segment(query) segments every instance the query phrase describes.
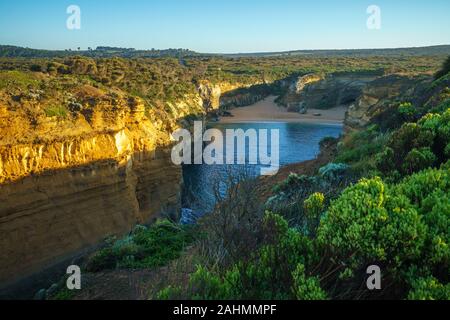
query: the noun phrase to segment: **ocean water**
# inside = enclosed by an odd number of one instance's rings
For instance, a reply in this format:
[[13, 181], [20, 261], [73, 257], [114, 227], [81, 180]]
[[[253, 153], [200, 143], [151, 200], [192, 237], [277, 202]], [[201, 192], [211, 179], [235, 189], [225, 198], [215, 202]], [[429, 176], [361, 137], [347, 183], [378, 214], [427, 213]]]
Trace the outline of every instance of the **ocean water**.
[[[266, 129], [270, 132], [271, 129], [279, 129], [279, 159], [280, 167], [286, 165], [314, 159], [320, 151], [319, 144], [322, 139], [326, 137], [339, 137], [343, 129], [342, 125], [317, 124], [295, 123], [277, 123], [269, 122], [263, 123], [211, 124], [208, 128], [220, 129], [225, 137], [225, 130], [230, 129], [242, 129], [245, 131], [249, 129]], [[212, 210], [216, 202], [215, 192], [219, 191], [222, 194], [226, 192], [226, 185], [225, 181], [231, 177], [244, 173], [250, 176], [258, 176], [261, 172], [261, 165], [209, 165], [203, 164], [201, 165], [187, 165], [183, 166], [184, 189], [183, 192], [183, 206], [191, 209], [195, 216], [200, 216], [205, 214]], [[269, 145], [268, 149], [270, 152], [270, 135], [268, 138]], [[246, 152], [248, 156], [249, 150], [247, 145]]]

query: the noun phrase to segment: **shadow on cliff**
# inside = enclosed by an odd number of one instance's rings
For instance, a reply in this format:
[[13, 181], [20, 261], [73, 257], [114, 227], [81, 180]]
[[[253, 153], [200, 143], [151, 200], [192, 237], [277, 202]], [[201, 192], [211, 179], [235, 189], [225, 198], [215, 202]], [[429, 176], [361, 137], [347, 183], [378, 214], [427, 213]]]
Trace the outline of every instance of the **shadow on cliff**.
[[122, 160], [106, 159], [60, 169], [54, 169], [31, 175], [0, 185], [0, 246], [2, 254], [0, 258], [0, 299], [31, 299], [39, 289], [48, 287], [65, 273], [67, 266], [77, 263], [81, 257], [96, 248], [106, 238], [113, 235], [122, 236], [130, 232], [136, 224], [151, 224], [157, 217], [166, 216], [177, 219], [180, 213], [182, 171], [181, 167], [173, 165], [170, 159], [170, 150], [164, 147], [151, 151], [134, 153], [131, 158]]
[[220, 110], [229, 110], [234, 108], [248, 106], [266, 98], [271, 95], [279, 95], [283, 92], [282, 89], [281, 80], [275, 82], [271, 84], [265, 84], [267, 83], [253, 85], [247, 88], [239, 88], [228, 92], [224, 94], [220, 97]]

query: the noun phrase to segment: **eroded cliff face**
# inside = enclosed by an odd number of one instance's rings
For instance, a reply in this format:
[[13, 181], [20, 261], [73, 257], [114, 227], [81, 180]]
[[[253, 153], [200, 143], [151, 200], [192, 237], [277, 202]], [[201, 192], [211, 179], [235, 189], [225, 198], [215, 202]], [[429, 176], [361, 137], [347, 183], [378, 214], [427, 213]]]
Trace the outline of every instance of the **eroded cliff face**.
[[[83, 88], [96, 94], [78, 96], [79, 103], [73, 103], [65, 116], [47, 116], [43, 110], [48, 104], [44, 93], [24, 90], [11, 96], [3, 95], [0, 100], [0, 206], [0, 280], [1, 287], [52, 265], [82, 250], [98, 243], [108, 236], [128, 233], [137, 223], [149, 223], [155, 218], [164, 214], [177, 216], [180, 209], [180, 187], [182, 180], [181, 168], [172, 164], [170, 157], [170, 134], [178, 127], [177, 120], [189, 114], [203, 112], [203, 101], [199, 95], [189, 96], [182, 102], [168, 104], [172, 118], [165, 117], [158, 111], [146, 110], [142, 101], [122, 94], [103, 93], [93, 88]], [[78, 95], [72, 92], [69, 96]]]
[[224, 94], [249, 86], [241, 83], [225, 83], [213, 84], [204, 80], [195, 92], [175, 101], [166, 101], [164, 106], [146, 106], [144, 101], [117, 89], [106, 89], [78, 83], [66, 85], [64, 89], [55, 89], [52, 76], [40, 75], [39, 83], [47, 89], [42, 90], [28, 87], [0, 90], [0, 249], [0, 287], [6, 286], [35, 273], [41, 271], [96, 245], [109, 236], [126, 234], [137, 224], [146, 224], [165, 214], [176, 218], [181, 210], [181, 196], [182, 174], [181, 167], [173, 165], [170, 157], [172, 143], [170, 134], [186, 122], [182, 119], [193, 114], [199, 115], [219, 108]]
[[424, 95], [420, 94], [424, 90], [426, 85], [430, 83], [432, 77], [425, 75], [414, 76], [408, 75], [401, 75], [397, 74], [383, 77], [367, 84], [359, 97], [349, 108], [346, 117], [345, 124], [346, 130], [356, 130], [362, 128], [367, 125], [375, 119], [380, 117], [379, 121], [383, 121], [382, 114], [386, 112], [391, 113], [395, 103], [408, 102], [413, 102], [417, 100], [419, 105]]
[[262, 84], [264, 82], [240, 83], [235, 83], [223, 82], [214, 84], [208, 81], [201, 81], [198, 87], [199, 94], [203, 101], [203, 105], [207, 111], [214, 111], [220, 108], [235, 107], [250, 105], [264, 98], [264, 96], [248, 90], [248, 89]]
[[366, 84], [377, 78], [375, 76], [356, 74], [332, 75], [309, 74], [300, 77], [291, 83], [287, 92], [279, 101], [287, 107], [289, 111], [297, 112], [311, 108], [318, 109], [326, 109], [343, 105], [348, 105], [353, 102], [358, 98]]

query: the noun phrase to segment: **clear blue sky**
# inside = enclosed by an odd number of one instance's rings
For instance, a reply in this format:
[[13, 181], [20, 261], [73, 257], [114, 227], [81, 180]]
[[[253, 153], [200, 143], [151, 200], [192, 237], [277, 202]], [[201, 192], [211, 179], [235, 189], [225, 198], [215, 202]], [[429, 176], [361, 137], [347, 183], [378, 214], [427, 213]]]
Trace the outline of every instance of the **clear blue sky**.
[[[450, 0], [309, 0], [122, 0], [32, 0], [0, 0], [0, 43], [36, 48], [57, 49], [95, 47], [99, 45], [130, 47], [139, 49], [162, 48], [187, 48], [201, 52], [219, 52], [223, 53], [240, 52], [278, 51], [302, 49], [383, 48], [450, 44]], [[73, 3], [81, 8], [81, 30], [70, 31], [66, 27], [67, 14], [65, 9]], [[381, 8], [382, 30], [367, 30], [367, 6], [375, 4]]]

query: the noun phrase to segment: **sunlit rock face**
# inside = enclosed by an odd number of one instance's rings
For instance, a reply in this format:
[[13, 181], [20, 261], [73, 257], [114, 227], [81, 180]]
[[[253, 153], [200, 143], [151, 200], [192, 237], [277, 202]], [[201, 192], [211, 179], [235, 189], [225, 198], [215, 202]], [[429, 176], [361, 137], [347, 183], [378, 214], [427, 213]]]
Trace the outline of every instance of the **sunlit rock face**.
[[375, 75], [354, 74], [350, 73], [346, 74], [331, 74], [327, 75], [317, 74], [310, 74], [299, 77], [290, 82], [288, 91], [278, 101], [289, 109], [287, 111], [296, 112], [305, 112], [309, 109], [327, 109], [339, 106], [347, 106], [354, 102], [361, 94], [362, 90], [367, 84], [376, 79]]
[[[164, 214], [176, 216], [180, 210], [180, 186], [182, 179], [181, 169], [170, 162], [170, 130], [176, 128], [176, 121], [156, 121], [157, 115], [145, 110], [142, 102], [135, 98], [119, 97], [103, 97], [96, 102], [68, 115], [63, 119], [43, 115], [39, 112], [40, 104], [23, 101], [19, 104], [3, 100], [0, 110], [0, 133], [2, 137], [0, 148], [0, 259], [0, 283], [6, 284], [51, 265], [99, 242], [108, 236], [127, 233], [138, 223], [149, 223], [155, 218]], [[172, 106], [178, 117], [190, 112], [185, 105], [201, 108], [201, 98]]]
[[[163, 106], [153, 106], [118, 89], [101, 89], [86, 85], [71, 86], [67, 91], [49, 85], [51, 92], [38, 91], [29, 89], [15, 89], [10, 92], [0, 91], [0, 251], [0, 288], [13, 283], [19, 279], [43, 270], [96, 245], [108, 236], [126, 234], [137, 224], [147, 224], [159, 217], [167, 215], [178, 219], [181, 211], [181, 196], [182, 174], [181, 167], [173, 165], [170, 155], [173, 142], [170, 134], [183, 125], [189, 124], [184, 118], [194, 115], [204, 114], [211, 109], [219, 109], [223, 95], [239, 88], [246, 88], [252, 84], [212, 83], [205, 81], [198, 86], [197, 91], [171, 101], [165, 101]], [[48, 108], [62, 105], [66, 106], [63, 113], [49, 114]], [[51, 76], [41, 81], [53, 81]], [[241, 99], [231, 94], [229, 99]]]
[[226, 82], [214, 83], [214, 84], [209, 81], [201, 81], [198, 86], [198, 92], [203, 101], [204, 110], [211, 111], [217, 110], [221, 107], [237, 107], [249, 105], [263, 99], [265, 96], [252, 93], [252, 92], [245, 90], [253, 86], [259, 85], [263, 83], [262, 81], [258, 81], [247, 83], [232, 83]]
[[375, 119], [385, 113], [393, 114], [394, 110], [392, 109], [396, 106], [395, 102], [402, 102], [406, 101], [410, 102], [422, 98], [420, 93], [430, 81], [430, 77], [426, 76], [388, 75], [390, 76], [381, 77], [367, 84], [362, 91], [358, 99], [349, 107], [345, 122], [346, 130], [350, 130], [359, 129], [365, 126]]

